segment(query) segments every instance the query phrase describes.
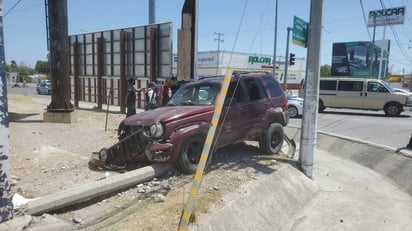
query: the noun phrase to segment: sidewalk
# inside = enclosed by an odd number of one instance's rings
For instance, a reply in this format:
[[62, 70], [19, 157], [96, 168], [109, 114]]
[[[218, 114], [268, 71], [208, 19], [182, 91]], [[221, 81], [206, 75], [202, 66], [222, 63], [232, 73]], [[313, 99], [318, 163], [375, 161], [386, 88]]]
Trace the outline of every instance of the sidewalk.
[[[287, 197], [278, 192], [266, 193], [263, 197], [258, 193], [269, 188], [284, 188], [284, 182], [280, 181], [263, 180], [258, 183], [250, 185], [246, 188], [241, 188], [242, 192], [234, 192], [233, 201], [224, 201], [225, 207], [219, 211], [211, 214], [207, 218], [199, 219], [199, 223], [193, 226], [190, 230], [211, 230], [216, 231], [223, 230], [317, 230], [357, 230], [361, 231], [370, 230], [383, 230], [387, 231], [398, 230], [412, 230], [412, 196], [402, 191], [386, 178], [370, 169], [357, 164], [351, 161], [341, 159], [321, 150], [316, 150], [316, 167], [312, 184], [305, 181], [303, 174], [295, 175], [295, 170], [291, 167], [283, 168], [287, 173], [281, 175], [291, 177], [282, 180], [291, 182]], [[296, 207], [297, 198], [292, 196], [305, 197], [311, 197], [302, 208]], [[305, 182], [306, 187], [296, 187], [295, 181]], [[294, 212], [292, 216], [284, 218], [289, 213]], [[278, 171], [270, 175], [279, 174], [283, 171]]]
[[368, 168], [359, 165], [353, 162], [341, 159], [324, 152], [318, 150], [316, 158], [316, 169], [314, 173], [314, 181], [320, 185], [320, 189], [319, 193], [303, 211], [297, 214], [291, 227], [292, 230], [389, 230], [412, 230], [412, 197], [408, 194], [402, 191], [386, 178]]

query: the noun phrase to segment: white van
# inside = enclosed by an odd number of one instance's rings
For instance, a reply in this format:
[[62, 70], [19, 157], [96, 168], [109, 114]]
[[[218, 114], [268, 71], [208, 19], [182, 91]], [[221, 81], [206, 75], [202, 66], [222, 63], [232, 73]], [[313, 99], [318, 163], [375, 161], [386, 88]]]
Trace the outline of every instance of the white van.
[[336, 108], [346, 108], [355, 109], [374, 110], [374, 111], [383, 110], [387, 116], [398, 116], [404, 109], [404, 107], [412, 107], [412, 96], [399, 92], [395, 92], [389, 84], [381, 80], [374, 79], [354, 78], [320, 78], [319, 103], [319, 112], [323, 112], [327, 107]]

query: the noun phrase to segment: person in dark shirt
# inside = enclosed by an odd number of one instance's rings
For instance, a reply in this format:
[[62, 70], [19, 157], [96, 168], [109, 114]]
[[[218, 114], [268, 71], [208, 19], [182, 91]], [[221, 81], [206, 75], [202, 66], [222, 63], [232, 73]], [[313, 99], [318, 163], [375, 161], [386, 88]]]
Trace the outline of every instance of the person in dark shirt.
[[131, 78], [128, 80], [127, 93], [125, 100], [127, 107], [126, 117], [136, 114], [136, 90], [134, 86], [135, 84], [135, 80]]

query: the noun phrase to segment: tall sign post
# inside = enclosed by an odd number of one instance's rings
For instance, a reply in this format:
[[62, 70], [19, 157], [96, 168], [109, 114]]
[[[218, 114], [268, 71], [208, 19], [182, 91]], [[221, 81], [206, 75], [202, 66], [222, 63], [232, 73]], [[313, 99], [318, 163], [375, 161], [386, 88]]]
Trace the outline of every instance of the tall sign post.
[[[373, 44], [371, 50], [372, 55], [370, 57], [370, 77], [373, 73], [372, 71], [374, 63], [373, 62], [375, 50], [375, 31], [377, 26], [384, 26], [383, 40], [384, 42], [385, 38], [386, 26], [391, 25], [404, 24], [404, 20], [406, 11], [406, 7], [394, 7], [396, 8], [382, 9], [378, 10], [370, 11], [368, 17], [368, 27], [373, 27]], [[383, 56], [387, 53], [386, 49], [387, 47], [387, 43], [381, 48], [381, 53], [379, 67], [377, 77], [379, 80], [381, 77]], [[386, 76], [386, 73], [383, 74]], [[386, 58], [385, 60], [387, 60], [387, 56]], [[387, 66], [387, 62], [386, 64], [385, 66]]]
[[7, 103], [7, 87], [5, 63], [5, 57], [3, 29], [3, 21], [2, 0], [0, 0], [0, 222], [3, 222], [12, 218], [13, 218], [13, 208], [11, 192], [11, 175], [10, 170], [9, 149], [10, 151], [8, 135], [9, 137], [8, 101]]

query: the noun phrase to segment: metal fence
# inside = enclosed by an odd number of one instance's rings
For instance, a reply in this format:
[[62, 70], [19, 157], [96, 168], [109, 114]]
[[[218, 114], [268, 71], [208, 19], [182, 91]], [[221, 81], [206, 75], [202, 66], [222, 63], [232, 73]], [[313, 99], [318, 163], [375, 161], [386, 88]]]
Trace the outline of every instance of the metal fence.
[[[71, 96], [74, 102], [76, 108], [79, 101], [93, 102], [97, 103], [98, 108], [102, 109], [102, 104], [119, 105], [121, 111], [125, 112], [124, 98], [126, 94], [127, 86], [127, 79], [132, 78], [136, 79], [136, 88], [146, 87], [149, 82], [156, 81], [160, 84], [167, 78], [172, 76], [172, 59], [173, 55], [172, 44], [172, 22], [164, 23], [90, 33], [69, 36], [70, 46], [70, 64]], [[143, 108], [145, 104], [145, 100], [143, 94], [138, 94], [137, 99], [137, 108]]]

